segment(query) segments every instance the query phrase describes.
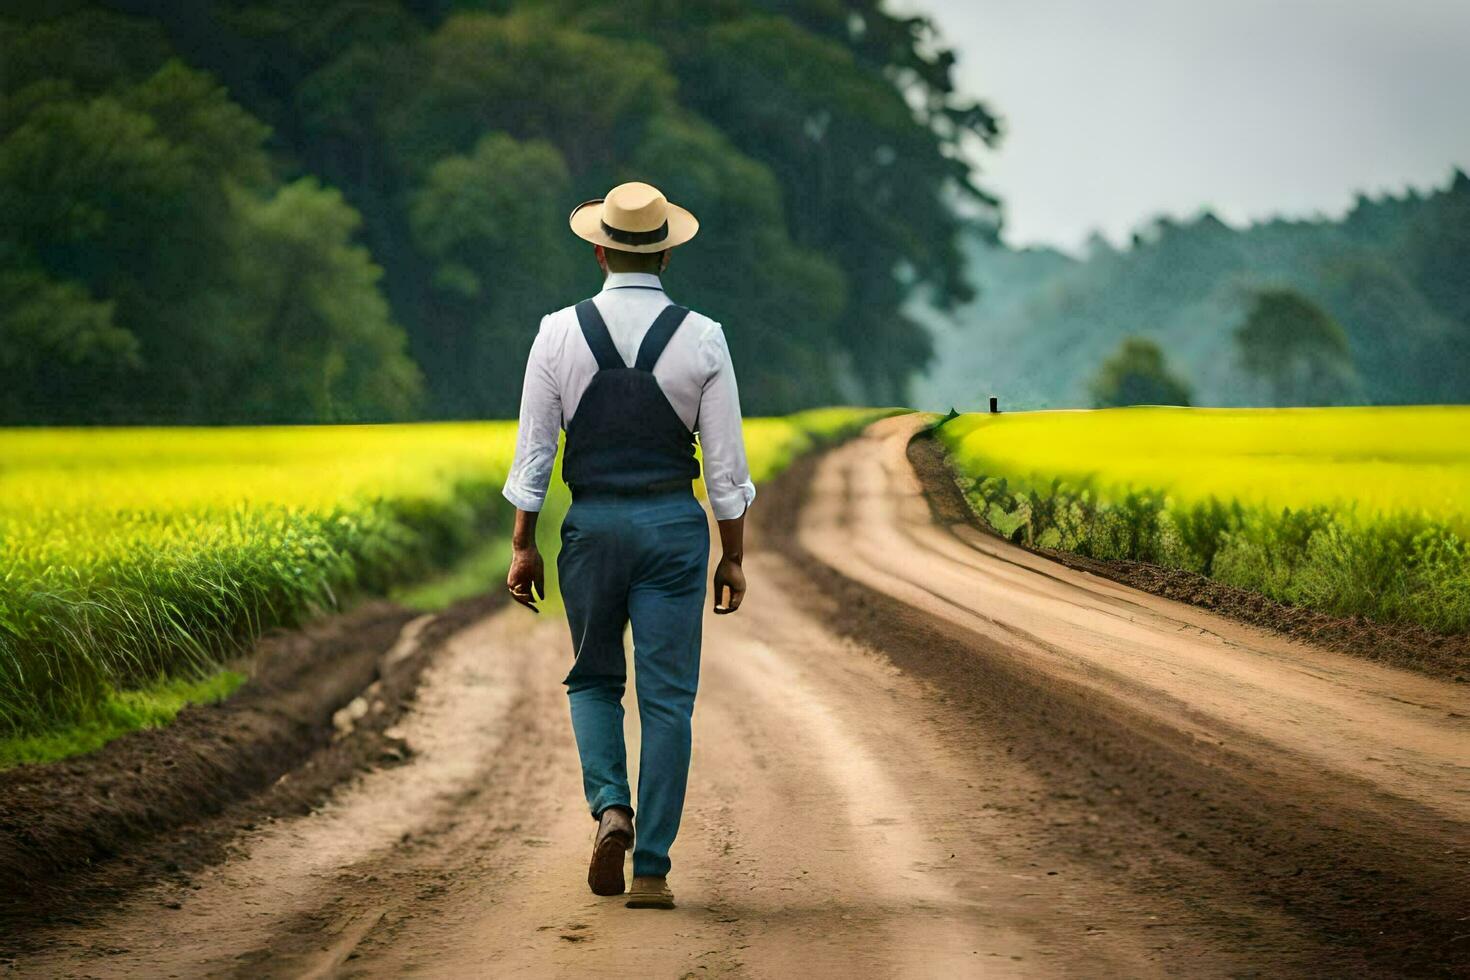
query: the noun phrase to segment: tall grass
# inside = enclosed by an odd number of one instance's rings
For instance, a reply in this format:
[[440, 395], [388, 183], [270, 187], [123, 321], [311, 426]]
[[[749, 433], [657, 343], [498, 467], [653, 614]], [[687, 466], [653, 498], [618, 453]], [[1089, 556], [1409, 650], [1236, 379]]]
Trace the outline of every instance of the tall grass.
[[1057, 548], [1100, 559], [1133, 559], [1187, 569], [1285, 602], [1341, 616], [1359, 615], [1388, 623], [1413, 623], [1444, 634], [1470, 631], [1470, 408], [1409, 408], [1250, 410], [1137, 409], [963, 416], [940, 428], [973, 506], [998, 532], [1026, 545]]
[[265, 628], [291, 624], [357, 595], [422, 575], [502, 522], [505, 508], [498, 493], [515, 440], [513, 423], [447, 425], [223, 429], [20, 431], [0, 433], [0, 726], [0, 732], [23, 733], [82, 717], [116, 691], [145, 686], [162, 677], [198, 676], [247, 644]]

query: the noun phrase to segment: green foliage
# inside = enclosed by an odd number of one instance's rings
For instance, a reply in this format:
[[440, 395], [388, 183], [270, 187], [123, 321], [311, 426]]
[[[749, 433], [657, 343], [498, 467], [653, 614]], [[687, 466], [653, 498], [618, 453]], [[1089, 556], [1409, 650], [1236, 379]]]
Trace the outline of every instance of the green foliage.
[[418, 367], [406, 354], [404, 336], [391, 320], [387, 302], [377, 288], [381, 273], [364, 248], [352, 242], [361, 219], [336, 190], [322, 188], [314, 178], [304, 178], [279, 189], [269, 200], [238, 191], [235, 202], [244, 235], [237, 258], [241, 279], [256, 302], [240, 316], [249, 347], [234, 352], [236, 411], [250, 418], [283, 422], [305, 418], [336, 422], [410, 417], [422, 383]]
[[45, 763], [96, 750], [117, 737], [140, 729], [162, 727], [172, 722], [179, 712], [188, 705], [215, 703], [226, 698], [245, 682], [246, 676], [235, 671], [221, 670], [199, 680], [165, 678], [142, 688], [125, 691], [108, 691], [74, 723], [41, 734], [0, 736], [0, 770], [26, 763]]
[[[1409, 273], [1431, 305], [1452, 321], [1463, 326], [1470, 323], [1470, 279], [1464, 271], [1470, 266], [1470, 176], [1456, 169], [1442, 207], [1424, 209], [1415, 216], [1408, 232], [1408, 250]], [[1459, 339], [1462, 350], [1470, 344], [1470, 340], [1462, 329]]]
[[[816, 36], [785, 16], [753, 16], [717, 25], [680, 65], [695, 107], [722, 127], [740, 149], [766, 162], [787, 193], [790, 226], [796, 243], [822, 251], [840, 265], [847, 281], [848, 302], [836, 324], [838, 345], [851, 356], [851, 369], [878, 399], [900, 399], [907, 376], [930, 358], [929, 338], [902, 311], [903, 300], [921, 283], [944, 305], [971, 297], [955, 242], [956, 220], [937, 187], [968, 187], [967, 177], [928, 128], [913, 126], [913, 112], [902, 91], [881, 72], [872, 70], [839, 36]], [[894, 273], [902, 265], [912, 270], [916, 282], [905, 284]], [[987, 139], [994, 131], [987, 116], [974, 132]]]
[[625, 166], [624, 176], [642, 174], [695, 211], [704, 226], [719, 233], [700, 236], [695, 246], [675, 253], [669, 286], [678, 296], [697, 296], [700, 310], [725, 323], [733, 358], [739, 369], [742, 403], [784, 410], [840, 400], [834, 362], [842, 353], [836, 324], [846, 301], [846, 283], [841, 267], [823, 254], [797, 246], [787, 234], [783, 220], [780, 188], [768, 168], [734, 151], [720, 131], [692, 115], [682, 114], [651, 121], [642, 144]]
[[1470, 544], [1451, 528], [1420, 518], [1401, 517], [1365, 523], [1326, 508], [1273, 511], [1217, 501], [1190, 505], [1170, 504], [1163, 494], [1144, 490], [1102, 498], [1094, 487], [1058, 482], [1045, 491], [1014, 491], [1003, 478], [981, 478], [961, 482], [974, 509], [999, 535], [1030, 547], [1054, 548], [1104, 560], [1136, 560], [1194, 571], [1277, 600], [1340, 616], [1362, 616], [1388, 623], [1413, 623], [1447, 635], [1470, 630]]
[[564, 229], [569, 176], [559, 151], [543, 140], [522, 143], [502, 132], [483, 136], [470, 155], [452, 155], [435, 162], [412, 197], [408, 216], [416, 245], [430, 263], [431, 302], [442, 342], [422, 352], [422, 361], [435, 378], [451, 379], [465, 400], [458, 406], [479, 414], [506, 413], [506, 395], [516, 396], [515, 377], [523, 365], [534, 331], [528, 328], [548, 294], [573, 295], [575, 280], [571, 239]]
[[137, 338], [113, 324], [113, 304], [95, 301], [76, 282], [55, 282], [39, 269], [22, 267], [0, 272], [0, 356], [0, 374], [14, 381], [3, 397], [14, 406], [26, 396], [39, 396], [32, 383], [62, 364], [64, 370], [82, 368], [131, 369], [139, 365]]
[[[157, 23], [93, 7], [84, 7], [74, 12], [58, 9], [56, 18], [29, 23], [0, 19], [0, 63], [5, 67], [2, 86], [6, 95], [18, 94], [40, 83], [62, 81], [86, 95], [97, 95], [121, 84], [136, 83], [149, 76], [170, 57], [171, 51], [165, 31]], [[0, 127], [6, 127], [7, 114], [0, 113]]]
[[672, 108], [675, 85], [658, 50], [648, 45], [599, 37], [556, 21], [531, 7], [505, 16], [476, 13], [456, 13], [437, 28], [422, 45], [427, 71], [411, 98], [389, 112], [411, 169], [420, 170], [447, 154], [468, 151], [482, 134], [503, 131], [522, 139], [543, 139], [558, 147], [580, 173], [607, 173], [636, 143], [636, 137], [645, 121]]
[[1125, 339], [1113, 356], [1103, 363], [1091, 386], [1095, 408], [1135, 405], [1168, 405], [1189, 406], [1190, 392], [1187, 384], [1173, 375], [1167, 368], [1162, 350], [1152, 341], [1139, 337], [1130, 337]]
[[1384, 405], [1470, 403], [1470, 296], [1463, 271], [1470, 263], [1470, 179], [1459, 175], [1432, 192], [1360, 200], [1341, 220], [1273, 220], [1235, 229], [1207, 213], [1189, 221], [1158, 221], [1142, 229], [1125, 249], [1095, 238], [1080, 259], [1050, 249], [1002, 250], [975, 236], [967, 244], [969, 270], [982, 294], [979, 301], [958, 310], [953, 320], [911, 307], [935, 334], [937, 355], [926, 377], [915, 383], [911, 399], [932, 410], [979, 407], [976, 398], [994, 392], [1012, 409], [1090, 405], [1090, 383], [1100, 363], [1143, 323], [1193, 389], [1194, 404], [1231, 406], [1267, 404], [1272, 390], [1241, 363], [1233, 332], [1246, 320], [1254, 297], [1263, 290], [1292, 290], [1325, 312], [1345, 332], [1353, 373], [1338, 354], [1330, 354], [1323, 367], [1328, 389], [1282, 399], [1297, 402], [1350, 401]]
[[[309, 180], [276, 184], [265, 145], [270, 130], [235, 103], [213, 79], [172, 59], [141, 78], [91, 96], [83, 91], [99, 81], [83, 64], [64, 60], [51, 70], [75, 70], [77, 78], [44, 79], [10, 92], [14, 109], [0, 143], [0, 205], [10, 218], [0, 232], [0, 411], [12, 421], [374, 419], [402, 417], [412, 412], [421, 382], [378, 286], [379, 273], [363, 248], [352, 243], [361, 219], [337, 194]], [[112, 50], [131, 35], [92, 35], [97, 17], [82, 16], [36, 28], [43, 40], [71, 25], [91, 43], [136, 74], [137, 59]]]
[[1352, 359], [1346, 333], [1334, 319], [1312, 301], [1289, 289], [1274, 289], [1257, 292], [1248, 315], [1234, 334], [1242, 363], [1248, 372], [1267, 381], [1272, 405], [1338, 404], [1351, 389], [1353, 377]]
[[[14, 366], [3, 419], [38, 421], [396, 418], [414, 404], [417, 385], [384, 332], [401, 323], [423, 375], [424, 407], [446, 417], [513, 414], [525, 355], [541, 315], [596, 290], [596, 266], [564, 225], [569, 207], [625, 179], [649, 179], [700, 216], [706, 232], [678, 255], [670, 289], [726, 324], [747, 408], [781, 412], [853, 395], [898, 401], [904, 381], [929, 357], [928, 335], [903, 308], [910, 296], [950, 304], [970, 295], [957, 242], [956, 193], [985, 208], [994, 203], [973, 184], [969, 156], [998, 132], [990, 113], [954, 92], [953, 59], [924, 18], [889, 15], [877, 1], [673, 5], [664, 0], [514, 0], [493, 4], [256, 0], [151, 5], [143, 17], [104, 13], [84, 0], [0, 22], [0, 174], [14, 198], [0, 201], [17, 221], [0, 235], [0, 269], [34, 269], [111, 312], [111, 325], [133, 337], [135, 360], [22, 377]], [[363, 220], [349, 232], [385, 271], [379, 284], [343, 260], [337, 234], [290, 237], [287, 251], [322, 250], [309, 264], [316, 279], [336, 269], [332, 285], [295, 287], [271, 269], [284, 217], [262, 226], [264, 205], [304, 176], [323, 194], [335, 187]], [[370, 390], [339, 363], [345, 323], [368, 310], [361, 361], [377, 356], [383, 381]], [[284, 339], [299, 324], [273, 312], [284, 297], [318, 296], [299, 346]], [[255, 372], [246, 404], [235, 397], [245, 365]], [[375, 292], [388, 300], [387, 324], [373, 308]]]

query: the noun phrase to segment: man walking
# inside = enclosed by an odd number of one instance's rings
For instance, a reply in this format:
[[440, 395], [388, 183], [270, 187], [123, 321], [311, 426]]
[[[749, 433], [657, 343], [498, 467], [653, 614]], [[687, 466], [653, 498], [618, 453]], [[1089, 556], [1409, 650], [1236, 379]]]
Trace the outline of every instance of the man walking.
[[[517, 507], [508, 589], [515, 600], [532, 609], [544, 593], [543, 563], [535, 542], [536, 521], [550, 479], [560, 430], [567, 432], [562, 472], [574, 499], [562, 525], [558, 569], [575, 658], [566, 682], [588, 805], [598, 824], [587, 883], [598, 896], [624, 893], [624, 854], [632, 847], [634, 879], [627, 905], [636, 908], [673, 908], [668, 854], [680, 824], [690, 758], [691, 720], [697, 685], [709, 546], [708, 523], [690, 485], [699, 475], [694, 432], [699, 431], [708, 501], [718, 522], [723, 554], [714, 574], [714, 612], [736, 612], [746, 591], [742, 563], [744, 513], [755, 494], [745, 457], [735, 376], [720, 324], [669, 301], [659, 280], [673, 248], [694, 238], [699, 222], [648, 184], [633, 181], [573, 210], [572, 232], [591, 243], [606, 280], [598, 296], [544, 317], [528, 358], [516, 448], [503, 495]], [[622, 702], [627, 674], [622, 633], [631, 622], [642, 738], [636, 819], [628, 784]]]

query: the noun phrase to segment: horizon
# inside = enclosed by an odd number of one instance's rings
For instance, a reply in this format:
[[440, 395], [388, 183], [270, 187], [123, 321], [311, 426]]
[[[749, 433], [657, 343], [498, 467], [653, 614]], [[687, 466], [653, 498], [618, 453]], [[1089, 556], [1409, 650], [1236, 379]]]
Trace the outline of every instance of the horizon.
[[[1428, 197], [1448, 190], [1458, 175], [1470, 177], [1470, 167], [1451, 165], [1441, 180], [1421, 185], [1407, 185], [1373, 192], [1349, 191], [1349, 199], [1342, 207], [1301, 213], [1275, 212], [1252, 216], [1239, 220], [1228, 218], [1204, 205], [1190, 213], [1157, 213], [1144, 216], [1119, 241], [1102, 235], [1113, 249], [1124, 253], [1135, 247], [1135, 236], [1145, 233], [1159, 221], [1166, 220], [1183, 226], [1193, 225], [1209, 214], [1233, 231], [1244, 232], [1278, 222], [1293, 224], [1333, 224], [1343, 222], [1362, 201], [1379, 202]], [[1079, 243], [1066, 245], [1043, 241], [1018, 243], [1007, 240], [1003, 229], [1000, 245], [1015, 252], [1038, 251], [1052, 251], [1080, 261], [1087, 259], [1090, 246], [1097, 232], [1090, 232]]]

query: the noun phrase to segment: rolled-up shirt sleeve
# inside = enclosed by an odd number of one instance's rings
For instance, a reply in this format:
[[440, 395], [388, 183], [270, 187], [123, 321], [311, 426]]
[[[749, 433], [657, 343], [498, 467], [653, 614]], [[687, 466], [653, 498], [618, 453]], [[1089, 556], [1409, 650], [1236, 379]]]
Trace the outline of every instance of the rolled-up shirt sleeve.
[[562, 412], [560, 392], [551, 370], [548, 334], [545, 318], [529, 353], [523, 385], [514, 457], [502, 491], [503, 496], [521, 511], [537, 512], [542, 508], [553, 470], [562, 422]]
[[756, 490], [750, 476], [743, 437], [738, 390], [733, 366], [723, 332], [717, 323], [704, 339], [702, 355], [709, 372], [703, 388], [698, 415], [699, 438], [702, 450], [704, 476], [708, 500], [717, 521], [741, 517], [755, 497]]

